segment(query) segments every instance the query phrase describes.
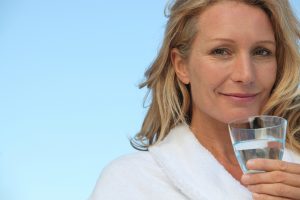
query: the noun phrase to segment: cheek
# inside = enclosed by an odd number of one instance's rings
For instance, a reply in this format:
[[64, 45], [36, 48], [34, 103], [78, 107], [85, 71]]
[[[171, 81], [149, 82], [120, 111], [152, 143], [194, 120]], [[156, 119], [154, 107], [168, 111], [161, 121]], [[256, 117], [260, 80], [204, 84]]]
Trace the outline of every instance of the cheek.
[[214, 68], [207, 66], [200, 68], [200, 66], [197, 70], [193, 70], [190, 77], [191, 77], [190, 82], [191, 83], [192, 101], [200, 107], [210, 107], [216, 103], [215, 100], [215, 93], [218, 88], [223, 84], [224, 80], [224, 73], [220, 73], [220, 71], [213, 67]]
[[224, 67], [224, 63], [218, 64], [220, 63], [213, 62], [206, 58], [207, 59], [203, 58], [202, 59], [198, 59], [196, 65], [192, 65], [194, 66], [190, 68], [190, 74], [191, 82], [192, 82], [196, 85], [206, 86], [207, 88], [211, 89], [218, 86], [224, 82], [226, 78], [226, 73], [227, 75], [228, 71], [226, 67]]
[[212, 106], [217, 104], [216, 99], [216, 91], [220, 89], [224, 84], [226, 82], [228, 71], [226, 67], [224, 67], [224, 62], [223, 65], [213, 62], [207, 59], [198, 59], [197, 65], [193, 65], [193, 68], [190, 68], [190, 79], [192, 96], [192, 100], [194, 104], [199, 105], [196, 107], [207, 108], [211, 108]]
[[273, 87], [276, 80], [277, 68], [276, 63], [274, 64], [262, 72], [260, 74], [260, 80], [265, 88], [266, 90], [271, 91], [271, 90]]
[[196, 71], [192, 72], [190, 81], [191, 85], [192, 91], [193, 96], [207, 97], [208, 93], [209, 93], [215, 89], [217, 84], [216, 82], [217, 78], [210, 73], [209, 70], [205, 70], [205, 72], [201, 70]]

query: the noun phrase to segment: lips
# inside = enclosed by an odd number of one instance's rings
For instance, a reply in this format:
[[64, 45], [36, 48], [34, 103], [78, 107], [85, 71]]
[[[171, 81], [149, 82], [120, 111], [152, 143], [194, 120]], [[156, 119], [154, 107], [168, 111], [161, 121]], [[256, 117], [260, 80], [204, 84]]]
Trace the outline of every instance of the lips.
[[258, 94], [259, 93], [219, 93], [232, 101], [240, 103], [246, 103], [253, 102]]
[[242, 98], [249, 98], [257, 96], [257, 93], [220, 93], [223, 95], [231, 97]]

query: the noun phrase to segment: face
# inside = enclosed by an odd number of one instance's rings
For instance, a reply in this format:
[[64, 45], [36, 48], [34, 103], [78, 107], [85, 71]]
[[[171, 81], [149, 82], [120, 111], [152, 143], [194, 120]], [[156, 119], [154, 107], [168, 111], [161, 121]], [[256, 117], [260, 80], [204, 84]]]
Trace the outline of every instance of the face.
[[172, 53], [172, 59], [176, 73], [180, 80], [185, 83], [189, 83], [191, 87], [193, 109], [192, 124], [194, 120], [211, 119], [226, 123], [236, 119], [259, 114], [260, 110], [269, 98], [271, 90], [275, 81], [277, 65], [275, 55], [276, 47], [273, 29], [268, 17], [260, 8], [233, 1], [224, 1], [213, 5], [200, 14], [196, 25], [198, 32], [190, 50], [189, 58], [183, 60], [175, 50]]

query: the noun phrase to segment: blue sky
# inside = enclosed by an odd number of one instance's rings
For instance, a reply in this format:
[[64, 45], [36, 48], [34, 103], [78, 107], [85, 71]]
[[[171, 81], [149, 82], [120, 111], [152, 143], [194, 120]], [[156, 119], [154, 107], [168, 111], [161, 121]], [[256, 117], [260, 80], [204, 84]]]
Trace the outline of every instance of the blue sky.
[[[138, 131], [146, 111], [143, 107], [143, 100], [146, 90], [138, 90], [138, 85], [143, 79], [143, 73], [158, 51], [163, 33], [165, 22], [163, 11], [166, 1], [148, 1], [132, 0], [126, 1], [78, 0], [0, 0], [0, 200], [33, 200], [86, 199], [90, 195], [101, 170], [108, 162], [122, 154], [133, 151], [128, 142], [128, 138]], [[299, 14], [300, 3], [296, 0], [291, 1]]]

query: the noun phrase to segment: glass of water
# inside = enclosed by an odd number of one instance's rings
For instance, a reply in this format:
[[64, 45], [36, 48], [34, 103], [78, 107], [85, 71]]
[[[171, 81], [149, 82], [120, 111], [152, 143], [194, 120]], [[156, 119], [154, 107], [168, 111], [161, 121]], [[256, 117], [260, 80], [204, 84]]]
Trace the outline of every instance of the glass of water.
[[249, 159], [260, 158], [273, 159], [277, 159], [281, 160], [284, 152], [286, 134], [287, 120], [281, 117], [273, 116], [262, 115], [260, 116], [252, 116], [245, 119], [237, 120], [232, 122], [228, 124], [230, 135], [234, 150], [236, 156], [243, 173], [257, 173], [263, 171], [251, 170], [247, 170], [246, 163]]

